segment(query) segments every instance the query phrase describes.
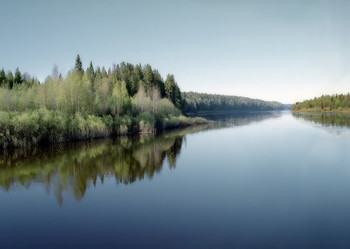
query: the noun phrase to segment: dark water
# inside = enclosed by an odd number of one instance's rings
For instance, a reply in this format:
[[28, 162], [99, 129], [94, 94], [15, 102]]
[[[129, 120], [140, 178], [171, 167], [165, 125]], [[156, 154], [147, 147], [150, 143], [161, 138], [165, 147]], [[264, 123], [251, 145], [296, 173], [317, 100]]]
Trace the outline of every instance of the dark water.
[[0, 161], [0, 249], [15, 248], [350, 248], [350, 139], [349, 116], [341, 115], [292, 114], [286, 113], [249, 114], [226, 117], [222, 115], [216, 124], [168, 132], [155, 136], [145, 136], [69, 144], [24, 150], [1, 152]]

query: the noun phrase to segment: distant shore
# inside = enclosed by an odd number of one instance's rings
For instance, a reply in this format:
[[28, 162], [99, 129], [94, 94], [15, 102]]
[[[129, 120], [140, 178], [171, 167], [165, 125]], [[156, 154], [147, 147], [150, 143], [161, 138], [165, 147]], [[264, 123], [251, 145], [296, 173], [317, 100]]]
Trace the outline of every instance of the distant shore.
[[343, 113], [350, 114], [350, 110], [334, 110], [330, 111], [322, 110], [315, 110], [305, 109], [302, 109], [298, 110], [290, 110], [293, 112], [301, 112], [316, 113], [340, 113], [345, 114]]

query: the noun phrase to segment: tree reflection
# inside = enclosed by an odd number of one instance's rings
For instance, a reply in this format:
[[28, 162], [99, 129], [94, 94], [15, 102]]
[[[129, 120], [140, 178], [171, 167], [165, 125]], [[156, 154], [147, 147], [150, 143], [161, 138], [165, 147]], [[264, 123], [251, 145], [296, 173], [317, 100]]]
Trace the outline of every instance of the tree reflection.
[[320, 124], [323, 126], [327, 126], [350, 127], [350, 114], [340, 113], [314, 113], [310, 112], [310, 113], [297, 112], [293, 112], [292, 114], [295, 118], [305, 120], [311, 122], [315, 124]]
[[58, 203], [62, 204], [63, 199], [61, 194], [65, 191], [71, 192], [76, 200], [80, 200], [84, 195], [88, 188], [96, 185], [99, 180], [103, 184], [105, 177], [115, 177], [117, 184], [129, 184], [145, 178], [152, 179], [154, 175], [161, 171], [166, 158], [170, 168], [174, 169], [176, 165], [176, 159], [180, 153], [184, 135], [188, 133], [196, 132], [208, 128], [204, 125], [181, 130], [176, 130], [158, 135], [146, 135], [131, 137], [124, 137], [114, 140], [101, 140], [68, 144], [64, 144], [42, 148], [37, 147], [30, 150], [23, 150], [5, 151], [0, 157], [0, 186], [7, 190], [21, 186], [28, 188], [35, 183], [40, 183], [44, 185], [48, 191], [52, 191], [55, 193]]
[[58, 203], [62, 205], [63, 199], [62, 194], [66, 192], [71, 193], [77, 201], [82, 199], [87, 190], [100, 182], [103, 184], [105, 178], [114, 178], [117, 184], [129, 184], [146, 178], [151, 179], [162, 170], [163, 165], [167, 165], [171, 169], [176, 169], [176, 161], [180, 154], [186, 134], [210, 130], [243, 125], [264, 120], [268, 118], [277, 118], [281, 114], [271, 113], [252, 113], [254, 114], [221, 116], [216, 121], [209, 124], [189, 127], [185, 129], [174, 130], [157, 135], [147, 135], [128, 137], [120, 137], [114, 140], [108, 139], [53, 145], [46, 147], [34, 147], [30, 149], [21, 149], [1, 151], [0, 158], [0, 186], [7, 191], [21, 187], [29, 188], [38, 183], [44, 186], [47, 191], [55, 193]]

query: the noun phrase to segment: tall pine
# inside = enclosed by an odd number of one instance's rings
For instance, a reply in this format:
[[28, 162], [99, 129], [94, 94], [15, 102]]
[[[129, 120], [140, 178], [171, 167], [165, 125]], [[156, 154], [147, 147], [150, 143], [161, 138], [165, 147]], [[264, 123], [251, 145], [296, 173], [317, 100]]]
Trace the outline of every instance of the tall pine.
[[12, 89], [13, 87], [13, 75], [11, 71], [10, 70], [7, 74], [6, 80], [8, 84], [9, 89]]
[[79, 54], [78, 54], [76, 58], [75, 67], [75, 71], [76, 71], [82, 75], [84, 72], [83, 67]]
[[143, 76], [144, 84], [146, 92], [150, 89], [153, 84], [154, 86], [154, 76], [152, 68], [148, 63], [143, 69]]
[[91, 60], [90, 63], [90, 64], [86, 71], [87, 76], [91, 84], [94, 82], [95, 77], [95, 73], [94, 68]]
[[16, 68], [14, 80], [14, 84], [18, 85], [21, 84], [22, 84], [23, 80], [23, 79], [20, 72], [18, 68]]
[[2, 70], [0, 72], [0, 87], [5, 85], [6, 83], [6, 75], [4, 70], [2, 67]]
[[183, 102], [180, 89], [175, 81], [175, 79], [173, 75], [169, 75], [168, 73], [166, 80], [164, 84], [165, 90], [165, 94], [168, 99], [179, 109], [181, 110], [183, 106]]

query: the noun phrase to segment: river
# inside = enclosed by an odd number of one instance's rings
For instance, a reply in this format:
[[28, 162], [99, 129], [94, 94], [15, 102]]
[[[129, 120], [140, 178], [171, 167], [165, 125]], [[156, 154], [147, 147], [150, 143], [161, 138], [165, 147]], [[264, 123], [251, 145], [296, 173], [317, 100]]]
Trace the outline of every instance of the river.
[[350, 248], [350, 115], [274, 112], [270, 113], [249, 113], [215, 117], [215, 123], [166, 132], [156, 135], [147, 135], [98, 140], [0, 152], [0, 249], [27, 248], [221, 248]]

